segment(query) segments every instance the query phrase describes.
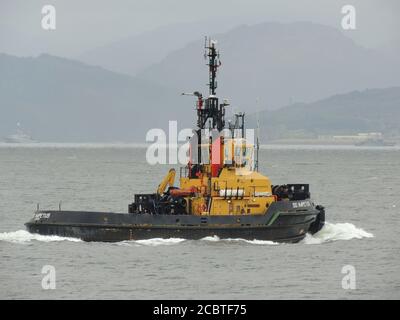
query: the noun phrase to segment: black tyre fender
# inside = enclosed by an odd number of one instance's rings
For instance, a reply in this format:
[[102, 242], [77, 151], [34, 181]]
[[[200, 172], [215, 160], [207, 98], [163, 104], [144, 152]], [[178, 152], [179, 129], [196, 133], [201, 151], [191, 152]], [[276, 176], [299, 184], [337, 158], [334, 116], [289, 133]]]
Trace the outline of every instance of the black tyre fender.
[[316, 233], [322, 229], [325, 223], [325, 209], [323, 206], [319, 205], [317, 205], [316, 208], [319, 212], [317, 215], [316, 219], [310, 226], [309, 231], [311, 234], [315, 234]]

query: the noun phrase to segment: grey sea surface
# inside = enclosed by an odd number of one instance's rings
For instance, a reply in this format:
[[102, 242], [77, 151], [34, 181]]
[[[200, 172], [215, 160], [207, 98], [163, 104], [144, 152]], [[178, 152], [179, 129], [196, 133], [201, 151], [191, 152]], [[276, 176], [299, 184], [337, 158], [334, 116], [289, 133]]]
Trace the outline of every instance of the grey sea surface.
[[[273, 184], [296, 183], [310, 183], [313, 201], [325, 205], [328, 224], [319, 233], [296, 244], [276, 244], [268, 241], [208, 238], [200, 240], [170, 239], [156, 239], [115, 243], [88, 243], [74, 239], [34, 235], [26, 232], [23, 224], [32, 217], [38, 202], [41, 209], [57, 209], [61, 200], [62, 209], [112, 211], [126, 212], [134, 193], [153, 192], [169, 167], [165, 165], [150, 166], [146, 161], [144, 147], [129, 145], [77, 145], [39, 144], [23, 146], [0, 144], [0, 299], [265, 299], [400, 299], [400, 149], [395, 147], [364, 148], [360, 147], [266, 146], [260, 150], [260, 171], [269, 176]], [[42, 289], [42, 268], [47, 265], [54, 266], [56, 273], [56, 289]], [[344, 273], [349, 265], [354, 267], [356, 289], [343, 289], [348, 273]]]

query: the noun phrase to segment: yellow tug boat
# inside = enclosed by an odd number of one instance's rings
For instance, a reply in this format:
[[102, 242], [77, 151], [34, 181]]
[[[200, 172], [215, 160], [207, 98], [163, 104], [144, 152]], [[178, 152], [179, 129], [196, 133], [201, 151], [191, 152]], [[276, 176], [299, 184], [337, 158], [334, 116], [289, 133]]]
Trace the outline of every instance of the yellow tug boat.
[[221, 104], [216, 94], [216, 73], [221, 64], [215, 41], [206, 40], [205, 56], [208, 60], [209, 74], [209, 95], [205, 99], [199, 91], [189, 94], [196, 97], [197, 127], [190, 141], [188, 166], [180, 168], [180, 187], [174, 187], [176, 169], [171, 169], [159, 185], [155, 193], [135, 195], [134, 200], [128, 207], [128, 213], [48, 210], [35, 212], [34, 217], [25, 225], [30, 232], [36, 233], [80, 238], [87, 241], [115, 241], [173, 237], [191, 239], [199, 239], [209, 236], [217, 236], [221, 238], [233, 238], [269, 240], [279, 242], [296, 242], [304, 238], [307, 232], [316, 233], [323, 227], [325, 220], [325, 212], [322, 206], [316, 206], [310, 198], [309, 184], [271, 185], [269, 178], [258, 172], [258, 138], [255, 144], [245, 133], [243, 113], [235, 114], [235, 121], [225, 123], [225, 109], [229, 104], [225, 99]]

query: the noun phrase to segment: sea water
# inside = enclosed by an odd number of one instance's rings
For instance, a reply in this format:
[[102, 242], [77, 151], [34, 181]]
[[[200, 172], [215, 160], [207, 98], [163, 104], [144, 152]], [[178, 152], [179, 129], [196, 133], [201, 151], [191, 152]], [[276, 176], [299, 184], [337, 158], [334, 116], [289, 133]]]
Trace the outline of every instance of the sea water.
[[[146, 163], [144, 146], [121, 144], [112, 145], [82, 144], [39, 144], [22, 146], [2, 144], [0, 148], [0, 299], [65, 299], [238, 299], [315, 299], [322, 298], [335, 299], [400, 298], [400, 246], [399, 242], [400, 198], [400, 148], [378, 148], [295, 146], [268, 146], [260, 150], [260, 171], [269, 176], [273, 184], [296, 183], [309, 183], [314, 202], [326, 206], [326, 226], [315, 235], [308, 235], [298, 244], [279, 244], [271, 241], [235, 239], [221, 239], [215, 236], [197, 240], [190, 240], [177, 238], [124, 241], [117, 243], [87, 243], [79, 239], [31, 234], [25, 230], [24, 223], [31, 218], [38, 205], [42, 209], [89, 210], [126, 212], [134, 193], [153, 192], [170, 167], [163, 165], [151, 166]], [[54, 266], [56, 289], [45, 289], [42, 285], [44, 266]], [[348, 270], [347, 266], [352, 266], [355, 290], [342, 285]]]

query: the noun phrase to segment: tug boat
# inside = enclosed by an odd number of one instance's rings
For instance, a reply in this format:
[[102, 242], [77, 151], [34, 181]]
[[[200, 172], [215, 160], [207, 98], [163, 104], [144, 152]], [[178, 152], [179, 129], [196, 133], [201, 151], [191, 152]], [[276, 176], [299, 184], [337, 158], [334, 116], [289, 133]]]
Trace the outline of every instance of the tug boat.
[[254, 138], [250, 139], [244, 127], [244, 113], [237, 113], [232, 120], [225, 124], [225, 111], [229, 104], [225, 98], [221, 102], [216, 94], [217, 82], [216, 83], [217, 70], [221, 66], [219, 53], [216, 47], [216, 42], [206, 38], [205, 47], [205, 56], [209, 70], [209, 95], [205, 99], [199, 91], [189, 94], [196, 97], [197, 126], [189, 142], [189, 154], [187, 166], [180, 168], [180, 180], [179, 187], [174, 186], [176, 170], [171, 168], [158, 186], [155, 193], [136, 194], [126, 213], [50, 210], [37, 210], [31, 220], [25, 224], [28, 232], [46, 235], [54, 235], [79, 238], [85, 241], [98, 241], [111, 242], [157, 238], [173, 238], [196, 239], [212, 236], [222, 238], [232, 238], [268, 240], [276, 242], [297, 242], [304, 238], [307, 233], [317, 233], [325, 224], [325, 211], [323, 206], [314, 204], [310, 197], [309, 184], [298, 184], [272, 185], [269, 178], [259, 172], [258, 164], [259, 144]]

